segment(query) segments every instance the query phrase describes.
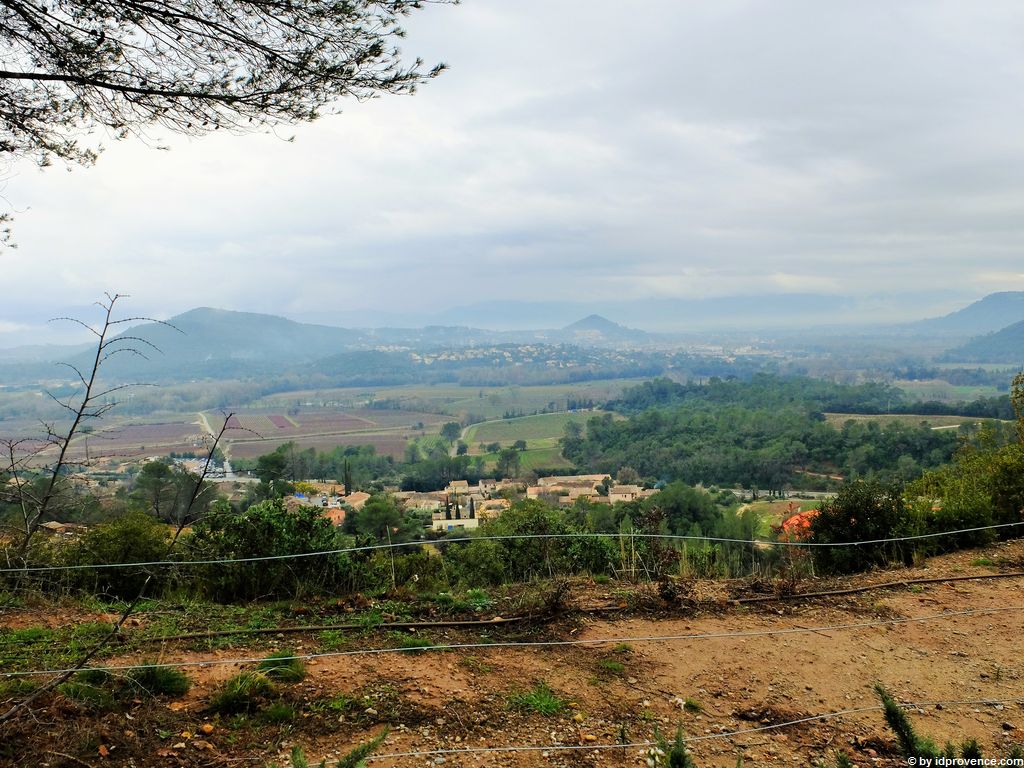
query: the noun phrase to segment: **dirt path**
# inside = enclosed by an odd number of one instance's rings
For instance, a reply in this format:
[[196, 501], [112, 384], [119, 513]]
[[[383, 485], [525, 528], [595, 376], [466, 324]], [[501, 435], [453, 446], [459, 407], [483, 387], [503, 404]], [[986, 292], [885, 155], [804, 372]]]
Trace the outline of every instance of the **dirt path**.
[[[285, 725], [212, 715], [205, 707], [216, 688], [245, 665], [221, 664], [187, 669], [196, 684], [183, 699], [156, 703], [134, 713], [130, 728], [123, 720], [79, 721], [83, 739], [99, 731], [119, 747], [105, 765], [285, 765], [290, 747], [300, 744], [312, 764], [339, 755], [389, 725], [392, 731], [378, 754], [456, 750], [440, 754], [393, 757], [371, 761], [370, 766], [529, 766], [642, 766], [641, 748], [614, 749], [624, 733], [629, 742], [641, 742], [684, 725], [698, 767], [733, 768], [742, 754], [745, 766], [834, 765], [835, 750], [846, 749], [857, 766], [905, 767], [878, 711], [864, 711], [772, 730], [748, 731], [821, 714], [876, 707], [873, 683], [880, 682], [904, 702], [979, 701], [987, 704], [924, 706], [910, 714], [919, 731], [939, 741], [975, 737], [990, 756], [1002, 755], [1012, 741], [1024, 741], [1024, 663], [1019, 652], [1024, 616], [1023, 605], [1024, 578], [1011, 578], [892, 587], [843, 597], [739, 606], [728, 600], [736, 586], [717, 582], [698, 585], [704, 598], [697, 611], [657, 604], [656, 590], [647, 587], [636, 609], [608, 615], [579, 614], [521, 635], [484, 635], [495, 640], [549, 641], [614, 639], [602, 645], [460, 649], [453, 651], [340, 656], [310, 660], [306, 679], [283, 691], [296, 716]], [[921, 567], [800, 585], [803, 591], [925, 577], [967, 576], [1020, 569], [1024, 562], [1024, 540], [933, 559]], [[547, 717], [510, 706], [510, 696], [544, 682], [565, 705], [563, 711]], [[195, 653], [169, 647], [159, 652], [160, 660], [213, 660], [266, 655], [268, 647], [235, 646]], [[574, 598], [581, 604], [617, 603], [627, 585], [586, 583]], [[434, 643], [480, 643], [482, 635], [445, 629], [422, 635]], [[276, 642], [301, 654], [324, 651], [317, 637], [279, 636]], [[156, 733], [195, 733], [203, 721], [216, 726], [210, 735], [157, 739]], [[463, 751], [512, 745], [542, 747], [530, 752]], [[971, 610], [988, 614], [908, 621]], [[399, 638], [389, 635], [374, 642], [394, 645]], [[603, 749], [557, 750], [543, 747], [597, 747]], [[135, 655], [122, 657], [124, 663], [142, 660]]]

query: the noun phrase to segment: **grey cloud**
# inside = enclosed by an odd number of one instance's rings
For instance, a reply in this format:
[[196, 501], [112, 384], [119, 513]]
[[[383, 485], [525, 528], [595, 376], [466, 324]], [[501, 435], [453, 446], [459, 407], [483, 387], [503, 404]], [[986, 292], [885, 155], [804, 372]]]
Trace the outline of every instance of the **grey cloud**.
[[[394, 304], [418, 310], [500, 294], [506, 299], [556, 298], [568, 281], [580, 294], [608, 301], [649, 296], [809, 291], [870, 297], [886, 284], [914, 287], [924, 307], [931, 294], [962, 301], [999, 288], [1024, 288], [1020, 265], [1024, 105], [1019, 100], [1024, 72], [1024, 10], [1016, 3], [905, 2], [891, 3], [725, 0], [716, 3], [474, 0], [459, 7], [433, 7], [411, 18], [405, 48], [430, 60], [446, 59], [454, 68], [414, 97], [348, 105], [343, 115], [297, 130], [294, 144], [266, 136], [171, 139], [169, 154], [127, 143], [113, 145], [96, 167], [67, 174], [24, 170], [9, 183], [8, 195], [30, 206], [16, 226], [26, 260], [7, 272], [18, 289], [53, 307], [83, 303], [110, 287], [132, 293], [147, 313], [172, 313], [200, 304], [275, 312], [314, 312], [324, 293], [368, 314]], [[0, 316], [1, 322], [22, 322], [28, 310], [14, 306]], [[893, 307], [914, 316], [912, 301]]]

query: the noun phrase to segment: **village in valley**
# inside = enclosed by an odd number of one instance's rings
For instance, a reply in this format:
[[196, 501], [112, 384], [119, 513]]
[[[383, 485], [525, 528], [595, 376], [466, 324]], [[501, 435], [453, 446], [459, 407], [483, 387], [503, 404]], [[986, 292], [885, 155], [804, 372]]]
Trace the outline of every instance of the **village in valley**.
[[0, 0], [0, 579], [0, 768], [916, 768], [1024, 765], [1024, 271], [1020, 268], [1024, 201], [1024, 4], [1011, 2], [730, 2], [522, 0]]
[[[454, 480], [437, 492], [417, 492], [388, 489], [404, 512], [430, 512], [430, 529], [436, 532], [476, 529], [483, 521], [495, 519], [504, 511], [510, 508], [515, 498], [542, 499], [568, 508], [578, 500], [601, 504], [611, 504], [647, 498], [657, 493], [657, 489], [644, 489], [637, 485], [616, 483], [608, 475], [568, 475], [538, 478], [535, 485], [524, 485], [516, 479], [479, 479], [472, 487], [467, 480]], [[286, 506], [304, 505], [322, 509], [325, 516], [336, 526], [343, 525], [346, 513], [360, 510], [371, 497], [369, 493], [357, 491], [347, 494], [343, 485], [302, 481], [305, 493], [297, 493], [285, 498]]]

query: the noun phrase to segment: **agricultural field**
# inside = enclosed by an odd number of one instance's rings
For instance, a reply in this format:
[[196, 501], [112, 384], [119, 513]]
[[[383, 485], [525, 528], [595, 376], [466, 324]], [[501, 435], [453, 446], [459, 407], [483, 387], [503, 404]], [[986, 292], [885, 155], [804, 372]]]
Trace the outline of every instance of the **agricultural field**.
[[557, 439], [563, 436], [566, 424], [573, 422], [585, 427], [587, 421], [599, 413], [589, 411], [569, 413], [563, 412], [485, 422], [470, 426], [464, 431], [463, 439], [469, 444], [497, 442], [508, 444], [521, 439], [527, 442], [546, 439]]
[[[339, 445], [374, 445], [380, 455], [402, 456], [408, 440], [424, 434], [434, 434], [445, 419], [443, 415], [408, 411], [364, 409], [348, 411], [291, 407], [290, 412], [263, 412], [247, 409], [235, 413], [228, 421], [222, 445], [229, 458], [254, 458], [270, 452], [283, 443], [293, 442], [300, 447], [328, 451]], [[214, 433], [224, 424], [224, 414], [203, 413]]]
[[84, 433], [73, 442], [69, 452], [72, 460], [107, 458], [135, 458], [167, 455], [171, 453], [200, 453], [206, 450], [208, 445], [207, 435], [202, 425], [197, 420], [190, 422], [181, 421], [143, 424], [137, 423], [118, 424], [89, 433]]
[[251, 440], [229, 441], [227, 449], [231, 458], [252, 459], [271, 452], [278, 446], [287, 442], [294, 442], [299, 449], [314, 448], [319, 451], [329, 451], [338, 446], [373, 445], [378, 455], [387, 455], [398, 459], [402, 458], [409, 439], [414, 436], [411, 431], [399, 431], [395, 432], [364, 432], [342, 433], [330, 435], [312, 435], [284, 438], [279, 437], [260, 440]]
[[976, 424], [983, 420], [977, 418], [951, 415], [882, 414], [857, 414], [825, 413], [825, 418], [828, 423], [840, 430], [846, 421], [865, 422], [872, 421], [880, 424], [897, 423], [913, 426], [926, 423], [935, 428], [950, 428], [959, 426], [963, 424]]
[[[520, 453], [520, 469], [523, 473], [541, 469], [553, 469], [572, 468], [573, 464], [562, 456], [560, 449], [556, 444], [552, 446], [530, 447]], [[486, 468], [494, 469], [498, 459], [498, 453], [488, 453], [474, 454], [471, 450], [470, 455], [479, 455], [483, 457]]]
[[893, 383], [912, 399], [926, 401], [935, 401], [948, 403], [970, 401], [985, 397], [996, 397], [1006, 392], [1000, 392], [995, 386], [979, 385], [952, 385], [942, 380], [922, 381], [911, 381], [901, 380]]
[[[543, 410], [565, 410], [568, 400], [585, 401], [591, 400], [597, 405], [617, 397], [628, 387], [638, 385], [645, 379], [610, 379], [567, 384], [531, 386], [472, 387], [454, 385], [406, 386], [375, 388], [341, 388], [287, 392], [265, 397], [253, 403], [252, 407], [286, 410], [294, 407], [362, 409], [373, 403], [387, 403], [405, 411], [415, 411], [459, 418], [497, 419], [509, 412], [534, 413]], [[372, 413], [379, 413], [379, 409], [370, 409]]]

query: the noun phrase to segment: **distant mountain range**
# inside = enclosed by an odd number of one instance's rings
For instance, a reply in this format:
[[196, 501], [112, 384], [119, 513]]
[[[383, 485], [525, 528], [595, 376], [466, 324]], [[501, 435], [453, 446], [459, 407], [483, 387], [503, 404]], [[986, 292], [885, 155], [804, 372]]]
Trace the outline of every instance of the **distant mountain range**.
[[[509, 344], [570, 344], [589, 347], [640, 346], [648, 343], [652, 336], [593, 315], [560, 329], [525, 331], [494, 331], [454, 326], [431, 326], [413, 329], [394, 328], [354, 329], [301, 323], [271, 315], [199, 307], [161, 322], [146, 322], [120, 333], [110, 351], [121, 349], [104, 363], [104, 377], [117, 380], [181, 380], [278, 374], [289, 368], [334, 373], [345, 369], [405, 373], [412, 369], [408, 352]], [[92, 364], [92, 349], [80, 345], [72, 347], [49, 346], [10, 350], [0, 360], [0, 368], [10, 379], [21, 380], [61, 376], [52, 366], [55, 361], [67, 362], [84, 371]]]
[[970, 337], [995, 332], [1020, 321], [1024, 321], [1024, 291], [1010, 291], [990, 294], [966, 307], [941, 317], [924, 320], [909, 324], [909, 328], [918, 333], [926, 335], [952, 335]]
[[[104, 364], [105, 377], [120, 380], [180, 380], [275, 375], [287, 370], [329, 374], [350, 369], [385, 370], [412, 376], [411, 352], [505, 345], [574, 345], [582, 348], [635, 349], [676, 346], [682, 337], [668, 334], [653, 334], [617, 323], [595, 313], [558, 327], [543, 329], [493, 330], [465, 325], [435, 325], [419, 328], [348, 328], [302, 323], [271, 315], [199, 307], [160, 323], [142, 323], [124, 332], [121, 346], [139, 353], [116, 354]], [[902, 325], [863, 328], [864, 338], [889, 336], [890, 343], [902, 344], [900, 336], [947, 340], [950, 346], [987, 333], [947, 353], [947, 359], [968, 362], [985, 361], [1019, 363], [1024, 353], [1024, 292], [995, 293], [945, 316]], [[68, 362], [84, 370], [92, 363], [92, 352], [80, 345], [72, 347], [35, 347], [2, 351], [0, 355], [0, 380], [28, 381], [61, 376], [52, 366], [54, 361]], [[719, 318], [726, 310], [747, 317], [758, 308], [734, 300], [710, 299], [686, 304], [687, 312], [702, 311]], [[648, 302], [645, 311], [651, 317], [669, 309], [682, 311], [682, 302]], [[707, 333], [692, 332], [689, 341], [708, 339]], [[808, 336], [820, 329], [800, 331]], [[771, 302], [785, 301], [775, 296]]]

